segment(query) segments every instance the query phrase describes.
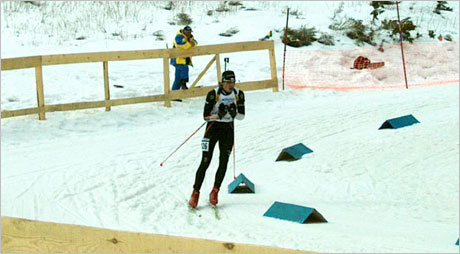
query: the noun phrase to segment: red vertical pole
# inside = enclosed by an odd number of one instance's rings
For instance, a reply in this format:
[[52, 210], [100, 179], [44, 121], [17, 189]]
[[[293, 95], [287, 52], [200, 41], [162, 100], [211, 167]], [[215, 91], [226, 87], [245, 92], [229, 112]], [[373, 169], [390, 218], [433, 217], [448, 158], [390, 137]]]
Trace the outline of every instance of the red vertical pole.
[[285, 30], [283, 42], [284, 42], [284, 49], [283, 62], [283, 66], [282, 83], [282, 87], [284, 91], [285, 74], [285, 61], [286, 51], [287, 37], [288, 25], [289, 13], [289, 9], [288, 7], [287, 12], [286, 26]]
[[396, 1], [397, 13], [398, 18], [398, 22], [400, 38], [400, 44], [401, 52], [402, 56], [403, 66], [405, 81], [406, 89], [408, 89], [407, 75], [406, 72], [405, 61], [403, 49], [403, 45], [402, 30], [401, 25], [399, 12], [399, 8], [398, 1]]

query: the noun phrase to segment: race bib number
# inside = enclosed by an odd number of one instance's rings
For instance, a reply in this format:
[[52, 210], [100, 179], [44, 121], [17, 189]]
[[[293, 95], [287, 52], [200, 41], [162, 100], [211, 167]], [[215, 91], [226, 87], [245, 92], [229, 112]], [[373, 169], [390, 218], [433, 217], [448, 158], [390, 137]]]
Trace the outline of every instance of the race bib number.
[[211, 141], [207, 138], [203, 138], [202, 141], [201, 145], [202, 149], [202, 151], [207, 152], [209, 151], [209, 141]]

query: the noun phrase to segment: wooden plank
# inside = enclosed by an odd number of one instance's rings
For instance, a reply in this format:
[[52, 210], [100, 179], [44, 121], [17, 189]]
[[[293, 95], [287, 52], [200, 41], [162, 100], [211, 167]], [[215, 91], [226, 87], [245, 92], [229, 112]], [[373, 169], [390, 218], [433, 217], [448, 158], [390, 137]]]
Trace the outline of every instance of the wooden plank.
[[205, 68], [198, 76], [190, 88], [194, 88], [196, 85], [204, 75], [216, 59], [216, 56], [214, 56], [210, 61]]
[[216, 61], [217, 77], [217, 83], [220, 83], [222, 79], [222, 75], [220, 61], [220, 54], [216, 54]]
[[162, 58], [167, 56], [168, 52], [162, 48], [157, 50], [147, 50], [125, 51], [104, 52], [88, 53], [65, 54], [61, 54], [51, 55], [42, 56], [42, 61], [43, 65], [55, 65], [64, 64], [83, 63], [92, 62], [115, 61], [136, 60], [158, 58]]
[[45, 113], [44, 104], [45, 106], [44, 99], [44, 94], [43, 81], [43, 77], [42, 66], [40, 65], [35, 67], [36, 84], [37, 100], [38, 108], [39, 120], [45, 120]]
[[113, 61], [136, 60], [168, 57], [172, 58], [193, 56], [206, 55], [221, 53], [240, 52], [258, 50], [269, 49], [271, 41], [255, 41], [253, 42], [244, 42], [199, 46], [189, 50], [173, 49], [142, 50], [128, 51], [101, 52], [89, 53], [64, 54], [48, 55], [42, 56], [41, 59], [43, 65], [51, 65], [64, 64], [81, 63], [94, 62]]
[[[185, 90], [179, 90], [171, 91], [171, 99], [181, 99], [197, 97], [204, 96], [211, 90], [216, 88], [218, 86], [216, 85], [212, 86], [208, 86], [191, 89]], [[261, 81], [245, 82], [237, 83], [235, 86], [238, 88], [244, 90], [242, 91], [247, 91], [272, 88], [277, 84], [272, 80], [263, 80]]]
[[112, 99], [108, 102], [104, 101], [79, 102], [74, 103], [70, 103], [50, 105], [45, 105], [45, 112], [65, 111], [78, 110], [96, 108], [104, 107], [109, 106], [116, 106], [141, 103], [155, 102], [159, 102], [164, 100], [164, 95], [154, 95], [152, 96], [147, 96], [130, 98]]
[[33, 68], [41, 65], [41, 56], [29, 56], [31, 57], [27, 57], [9, 58], [1, 59], [1, 70], [11, 70], [27, 68]]
[[157, 102], [164, 101], [164, 95], [153, 95], [151, 96], [147, 96], [131, 98], [112, 99], [110, 102], [111, 107], [112, 106], [116, 106], [141, 103]]
[[192, 89], [184, 90], [177, 90], [171, 91], [170, 95], [172, 100], [177, 99], [181, 99], [197, 97], [204, 96], [211, 90], [217, 87], [217, 85], [213, 86], [210, 86], [200, 87]]
[[[271, 76], [272, 80], [276, 82], [276, 84], [278, 84], [277, 71], [276, 66], [276, 62], [274, 48], [274, 42], [272, 41], [271, 40], [272, 44], [269, 49], [270, 66], [271, 72]], [[279, 90], [278, 85], [277, 85], [273, 87], [273, 92], [278, 92]]]
[[165, 57], [164, 59], [163, 57], [164, 79], [164, 106], [169, 107], [171, 107], [171, 103], [170, 92], [171, 92], [170, 87], [169, 62], [169, 58]]
[[301, 253], [305, 253], [310, 251], [302, 251], [250, 244], [243, 244], [202, 239], [173, 236], [122, 231], [75, 225], [69, 225], [36, 221], [6, 217], [1, 216], [1, 223], [2, 227], [1, 234], [1, 252], [4, 253]]
[[108, 68], [108, 63], [109, 62], [105, 61], [103, 63], [103, 70], [104, 82], [105, 100], [106, 107], [105, 109], [106, 111], [110, 111], [111, 109], [110, 105], [108, 104], [110, 99], [110, 90], [109, 85]]
[[270, 45], [272, 45], [274, 41], [256, 41], [252, 42], [243, 42], [223, 44], [212, 45], [202, 46], [198, 46], [192, 49], [185, 50], [177, 49], [167, 49], [169, 54], [170, 58], [185, 57], [204, 55], [217, 54], [236, 52], [241, 52], [259, 50], [269, 49]]
[[239, 52], [268, 49], [273, 42], [274, 41], [256, 41], [252, 42], [241, 42], [235, 43], [198, 46], [190, 50], [172, 49], [143, 50], [127, 51], [102, 52], [88, 53], [62, 54], [39, 56], [11, 58], [2, 59], [1, 70], [11, 70], [16, 69], [37, 67], [40, 63], [45, 66], [52, 65], [93, 62], [114, 61], [135, 60], [170, 57], [169, 58], [217, 54], [222, 53]]
[[38, 112], [38, 108], [25, 108], [27, 109], [9, 110], [5, 110], [1, 112], [1, 118], [6, 118], [20, 116], [33, 114], [37, 114]]
[[265, 89], [272, 88], [278, 84], [272, 80], [261, 80], [263, 81], [244, 82], [238, 83], [237, 82], [236, 87], [241, 89], [244, 91], [248, 91]]
[[47, 105], [45, 107], [46, 112], [65, 111], [79, 110], [86, 109], [97, 108], [106, 106], [106, 102], [104, 101], [93, 101], [89, 102], [85, 102], [67, 103], [63, 104]]

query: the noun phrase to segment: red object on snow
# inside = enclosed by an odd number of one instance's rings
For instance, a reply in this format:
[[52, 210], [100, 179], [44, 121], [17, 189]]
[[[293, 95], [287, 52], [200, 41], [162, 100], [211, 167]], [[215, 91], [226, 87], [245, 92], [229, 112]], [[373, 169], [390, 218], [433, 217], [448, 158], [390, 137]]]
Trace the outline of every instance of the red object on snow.
[[360, 70], [369, 68], [370, 69], [376, 69], [381, 67], [384, 66], [384, 62], [381, 62], [371, 63], [371, 61], [367, 58], [363, 56], [358, 56], [355, 60], [351, 69], [356, 69]]
[[370, 60], [367, 58], [362, 56], [358, 56], [355, 60], [353, 65], [353, 69], [357, 69], [361, 70], [362, 69], [367, 68], [370, 63]]
[[374, 62], [376, 63], [371, 63], [368, 65], [368, 69], [376, 69], [384, 66], [384, 62]]

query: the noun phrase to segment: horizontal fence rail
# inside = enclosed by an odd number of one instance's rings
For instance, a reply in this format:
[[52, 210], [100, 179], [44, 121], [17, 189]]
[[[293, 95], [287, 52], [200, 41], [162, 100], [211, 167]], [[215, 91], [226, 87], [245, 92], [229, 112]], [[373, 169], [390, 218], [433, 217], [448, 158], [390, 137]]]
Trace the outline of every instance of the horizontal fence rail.
[[41, 56], [33, 56], [31, 57], [26, 57], [12, 58], [2, 59], [1, 62], [1, 70], [13, 70], [17, 69], [30, 68], [37, 67], [41, 65], [42, 60]]
[[[224, 44], [200, 46], [188, 50], [174, 49], [140, 50], [67, 54], [62, 54], [37, 56], [1, 59], [1, 71], [29, 68], [35, 68], [37, 99], [37, 107], [13, 110], [6, 110], [1, 112], [1, 118], [5, 118], [33, 114], [38, 114], [40, 120], [45, 120], [45, 112], [65, 111], [105, 107], [106, 111], [110, 111], [111, 106], [115, 106], [139, 103], [158, 102], [163, 101], [165, 106], [171, 107], [171, 100], [205, 96], [209, 90], [218, 86], [194, 87], [210, 67], [215, 61], [217, 71], [216, 80], [216, 84], [220, 81], [221, 77], [220, 59], [218, 55], [225, 53], [240, 52], [262, 50], [268, 50], [268, 55], [270, 64], [271, 80], [256, 81], [237, 83], [238, 87], [246, 91], [272, 88], [274, 92], [278, 92], [278, 83], [273, 41], [256, 41], [254, 42], [243, 42]], [[52, 105], [45, 105], [43, 77], [42, 66], [84, 63], [92, 63], [94, 62], [102, 62], [103, 68], [105, 100], [101, 101], [81, 102]], [[164, 94], [139, 97], [116, 99], [110, 99], [108, 67], [108, 62], [113, 61], [139, 60], [146, 59], [154, 59], [157, 58], [163, 58], [164, 86]], [[169, 58], [200, 56], [202, 55], [216, 55], [200, 74], [191, 87], [187, 90], [170, 91], [169, 68]]]

